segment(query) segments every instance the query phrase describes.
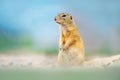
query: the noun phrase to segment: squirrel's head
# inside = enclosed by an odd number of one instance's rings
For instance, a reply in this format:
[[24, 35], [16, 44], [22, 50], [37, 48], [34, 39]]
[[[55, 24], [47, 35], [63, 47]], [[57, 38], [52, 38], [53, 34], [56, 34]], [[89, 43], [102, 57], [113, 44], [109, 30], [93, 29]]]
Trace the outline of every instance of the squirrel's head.
[[67, 13], [62, 13], [58, 14], [55, 18], [56, 23], [61, 24], [59, 25], [66, 26], [72, 24], [73, 24], [73, 20], [71, 15]]

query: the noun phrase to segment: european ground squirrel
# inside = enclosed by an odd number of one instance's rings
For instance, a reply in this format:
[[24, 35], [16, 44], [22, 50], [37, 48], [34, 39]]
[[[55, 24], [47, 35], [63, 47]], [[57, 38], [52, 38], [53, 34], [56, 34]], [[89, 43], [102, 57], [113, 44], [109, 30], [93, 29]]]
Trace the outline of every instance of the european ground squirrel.
[[80, 36], [77, 28], [71, 15], [67, 13], [62, 13], [58, 14], [55, 18], [56, 24], [57, 22], [60, 26], [60, 34], [59, 49], [58, 60], [58, 64], [69, 65], [78, 65], [83, 63], [84, 59], [84, 47], [83, 42]]

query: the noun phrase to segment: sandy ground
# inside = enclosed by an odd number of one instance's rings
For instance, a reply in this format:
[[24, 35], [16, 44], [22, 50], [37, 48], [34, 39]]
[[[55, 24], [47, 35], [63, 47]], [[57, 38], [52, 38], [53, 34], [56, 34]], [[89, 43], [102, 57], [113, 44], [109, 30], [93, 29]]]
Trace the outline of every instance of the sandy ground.
[[56, 63], [56, 56], [52, 56], [42, 55], [33, 54], [35, 55], [31, 54], [20, 55], [16, 54], [18, 55], [0, 55], [0, 68], [7, 68], [14, 67], [23, 68], [30, 67], [39, 68], [43, 67], [41, 68], [45, 67], [49, 67], [51, 65]]
[[[57, 60], [57, 56], [51, 56], [40, 54], [0, 54], [0, 68], [15, 68], [13, 67], [18, 68], [30, 68], [28, 67], [35, 68], [45, 68], [54, 67], [58, 67], [58, 66], [56, 62]], [[91, 59], [86, 61], [81, 65], [78, 67], [93, 68], [102, 68], [116, 66], [120, 66], [120, 55], [117, 55], [109, 57], [95, 58]]]

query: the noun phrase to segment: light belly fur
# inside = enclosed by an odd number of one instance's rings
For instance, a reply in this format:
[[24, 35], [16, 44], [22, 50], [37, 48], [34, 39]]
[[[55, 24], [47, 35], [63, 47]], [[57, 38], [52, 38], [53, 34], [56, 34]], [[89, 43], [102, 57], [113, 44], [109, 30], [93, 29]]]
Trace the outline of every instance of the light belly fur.
[[71, 65], [78, 65], [84, 61], [84, 55], [80, 55], [83, 54], [78, 50], [74, 48], [70, 49], [66, 50], [68, 51], [60, 51], [58, 57], [58, 61], [60, 64]]

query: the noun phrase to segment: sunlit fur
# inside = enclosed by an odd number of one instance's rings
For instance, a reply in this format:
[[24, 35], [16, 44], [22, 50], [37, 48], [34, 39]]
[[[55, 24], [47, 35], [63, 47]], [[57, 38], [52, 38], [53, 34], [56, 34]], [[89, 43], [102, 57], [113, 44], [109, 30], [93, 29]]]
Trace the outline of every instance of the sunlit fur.
[[[55, 18], [55, 20], [60, 26], [60, 34], [59, 49], [60, 47], [58, 57], [58, 62], [59, 64], [70, 65], [78, 65], [83, 63], [84, 59], [84, 47], [83, 42], [80, 36], [77, 28], [75, 24], [71, 15], [66, 13], [62, 13], [58, 14]], [[61, 17], [64, 15], [66, 15], [65, 17]]]

